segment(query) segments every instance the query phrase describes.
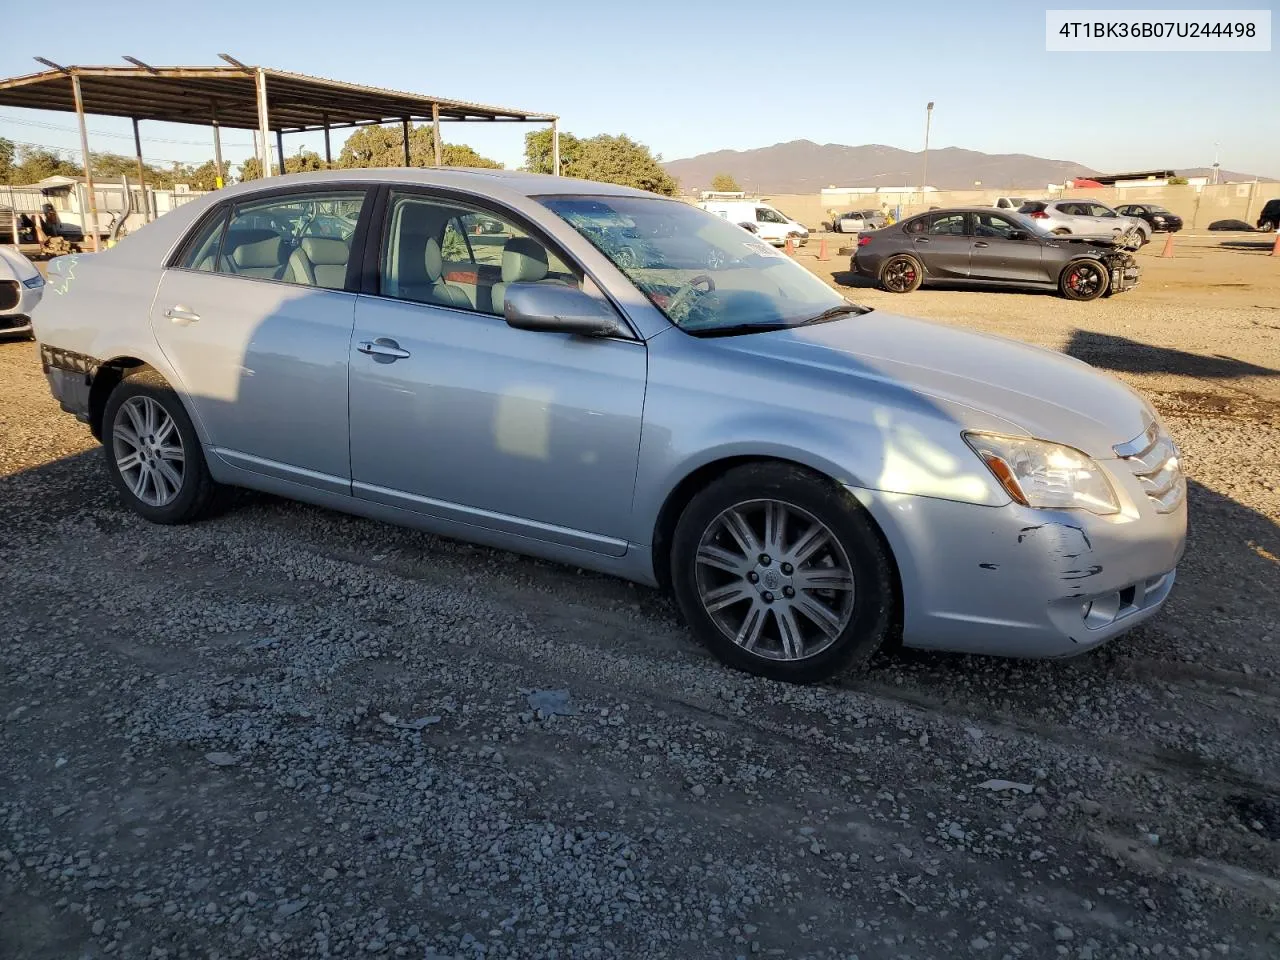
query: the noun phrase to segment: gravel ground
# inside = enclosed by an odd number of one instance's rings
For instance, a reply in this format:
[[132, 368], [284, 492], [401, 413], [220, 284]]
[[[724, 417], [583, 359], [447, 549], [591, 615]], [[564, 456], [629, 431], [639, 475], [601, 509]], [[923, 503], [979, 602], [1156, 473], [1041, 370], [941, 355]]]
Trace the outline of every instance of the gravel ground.
[[0, 957], [797, 957], [1274, 957], [1280, 954], [1280, 337], [1280, 265], [1257, 252], [1179, 238], [1180, 258], [1154, 260], [1139, 290], [1092, 305], [1027, 294], [926, 291], [900, 298], [860, 288], [856, 299], [1070, 350], [1133, 381], [1169, 418], [1192, 474], [1193, 539], [1165, 614], [1098, 652], [1070, 661], [1039, 663], [901, 653], [879, 657], [868, 673], [825, 687], [789, 688], [725, 671], [695, 645], [662, 595], [605, 578], [251, 494], [214, 521], [183, 528], [152, 527], [116, 506], [87, 432], [49, 400], [32, 343], [0, 343]]

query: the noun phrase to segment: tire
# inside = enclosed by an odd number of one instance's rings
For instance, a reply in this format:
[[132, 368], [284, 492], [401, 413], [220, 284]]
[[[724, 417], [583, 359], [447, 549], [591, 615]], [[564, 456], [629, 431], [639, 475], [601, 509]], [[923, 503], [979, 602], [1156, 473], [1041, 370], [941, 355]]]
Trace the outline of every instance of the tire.
[[[1059, 277], [1059, 290], [1065, 298], [1078, 301], [1090, 301], [1102, 296], [1106, 293], [1110, 283], [1110, 274], [1103, 264], [1089, 259], [1081, 259], [1067, 263]], [[1086, 281], [1080, 274], [1092, 270], [1096, 278], [1093, 282]]]
[[[107, 472], [126, 506], [151, 522], [169, 525], [195, 521], [212, 511], [219, 489], [209, 473], [197, 433], [178, 396], [156, 372], [147, 371], [125, 378], [107, 398], [102, 423], [103, 449]], [[132, 454], [139, 465], [132, 469], [122, 466]], [[138, 426], [155, 431], [150, 435], [134, 428]], [[181, 455], [175, 459], [172, 452], [176, 445]], [[143, 474], [149, 472], [150, 480], [140, 480]], [[146, 439], [153, 436], [159, 439], [153, 443]], [[148, 450], [138, 457], [140, 448]], [[137, 444], [132, 437], [141, 437]]]
[[1275, 224], [1267, 219], [1259, 223], [1258, 228], [1260, 232], [1273, 232], [1275, 229]]
[[880, 269], [877, 278], [881, 287], [890, 292], [905, 294], [913, 292], [921, 286], [924, 276], [924, 269], [919, 260], [909, 254], [895, 254], [885, 260]]
[[[781, 463], [760, 463], [735, 468], [695, 495], [677, 522], [671, 549], [672, 588], [684, 619], [697, 637], [727, 666], [778, 681], [804, 683], [826, 680], [863, 665], [885, 641], [892, 627], [895, 602], [890, 558], [877, 529], [859, 503], [840, 487], [804, 469]], [[820, 531], [827, 533], [824, 542], [806, 557], [797, 554]], [[770, 539], [765, 514], [771, 511], [781, 535]], [[736, 537], [729, 528], [733, 514], [741, 520]], [[797, 586], [810, 578], [831, 587]], [[750, 552], [773, 549], [773, 556]]]

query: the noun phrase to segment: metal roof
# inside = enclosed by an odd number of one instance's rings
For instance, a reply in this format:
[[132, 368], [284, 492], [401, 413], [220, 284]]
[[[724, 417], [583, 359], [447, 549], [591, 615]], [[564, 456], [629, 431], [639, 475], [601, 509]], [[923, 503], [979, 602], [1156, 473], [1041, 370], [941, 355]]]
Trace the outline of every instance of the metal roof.
[[430, 120], [436, 106], [441, 120], [466, 121], [550, 122], [558, 118], [554, 115], [342, 82], [274, 69], [239, 64], [224, 66], [189, 67], [167, 66], [73, 66], [0, 80], [0, 106], [75, 112], [71, 75], [79, 77], [85, 113], [138, 119], [252, 129], [259, 128], [255, 83], [259, 70], [265, 75], [271, 129], [293, 132], [406, 120]]

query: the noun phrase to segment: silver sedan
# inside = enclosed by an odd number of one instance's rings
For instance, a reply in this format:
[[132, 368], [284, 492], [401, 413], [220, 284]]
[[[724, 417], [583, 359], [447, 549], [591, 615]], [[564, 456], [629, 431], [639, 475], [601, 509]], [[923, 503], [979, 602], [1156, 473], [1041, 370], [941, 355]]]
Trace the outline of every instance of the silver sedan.
[[[1185, 485], [1175, 444], [1149, 404], [1120, 382], [1053, 351], [858, 307], [760, 239], [696, 207], [621, 187], [500, 171], [393, 170], [310, 173], [231, 187], [183, 206], [102, 253], [52, 260], [49, 294], [34, 317], [51, 392], [104, 443], [106, 474], [128, 506], [155, 523], [183, 523], [209, 514], [225, 487], [247, 487], [670, 588], [694, 633], [728, 664], [784, 681], [816, 681], [862, 663], [896, 630], [908, 646], [1004, 655], [1060, 656], [1090, 649], [1155, 614], [1171, 591], [1186, 532]], [[356, 225], [348, 237], [326, 229], [336, 218]]]

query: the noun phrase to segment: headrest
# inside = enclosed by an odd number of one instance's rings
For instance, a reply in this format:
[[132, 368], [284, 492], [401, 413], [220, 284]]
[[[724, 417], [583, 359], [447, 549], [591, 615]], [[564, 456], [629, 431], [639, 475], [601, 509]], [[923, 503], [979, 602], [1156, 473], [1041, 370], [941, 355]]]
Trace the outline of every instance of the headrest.
[[548, 262], [546, 250], [541, 244], [531, 238], [523, 237], [514, 237], [507, 240], [504, 246], [501, 275], [503, 283], [524, 282], [534, 282], [544, 279], [548, 272]]
[[439, 281], [443, 272], [443, 264], [441, 248], [437, 240], [429, 237], [425, 244], [424, 258], [427, 277], [430, 282], [434, 283]]
[[256, 241], [242, 242], [235, 247], [232, 254], [233, 263], [238, 267], [249, 268], [277, 267], [281, 264], [282, 240], [279, 235], [273, 234], [268, 238]]
[[307, 237], [301, 241], [300, 248], [310, 261], [316, 265], [342, 265], [348, 262], [350, 254], [348, 246], [344, 241], [335, 238]]

